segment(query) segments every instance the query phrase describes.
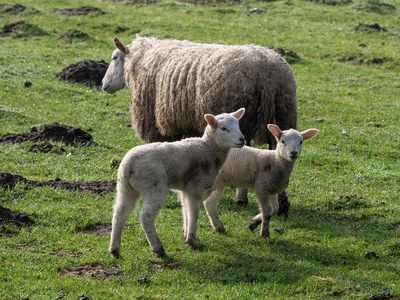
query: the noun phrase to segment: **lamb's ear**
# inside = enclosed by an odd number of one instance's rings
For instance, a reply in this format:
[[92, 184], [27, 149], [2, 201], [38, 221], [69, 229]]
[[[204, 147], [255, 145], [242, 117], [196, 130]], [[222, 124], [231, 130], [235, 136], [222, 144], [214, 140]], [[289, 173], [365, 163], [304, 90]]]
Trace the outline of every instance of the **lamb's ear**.
[[270, 132], [275, 136], [278, 141], [279, 141], [280, 138], [283, 132], [280, 129], [277, 125], [273, 124], [268, 124], [267, 126]]
[[306, 140], [311, 138], [315, 136], [319, 131], [320, 130], [314, 129], [309, 129], [300, 133], [303, 137], [303, 140]]
[[215, 117], [211, 114], [207, 114], [205, 115], [204, 116], [204, 117], [208, 124], [209, 125], [214, 128], [216, 128], [217, 124], [217, 121]]
[[116, 37], [115, 36], [113, 40], [114, 42], [114, 43], [117, 48], [118, 49], [125, 54], [129, 53], [128, 52], [128, 48]]
[[238, 120], [240, 120], [244, 114], [245, 112], [245, 108], [240, 108], [240, 109], [233, 113], [230, 114], [235, 117]]

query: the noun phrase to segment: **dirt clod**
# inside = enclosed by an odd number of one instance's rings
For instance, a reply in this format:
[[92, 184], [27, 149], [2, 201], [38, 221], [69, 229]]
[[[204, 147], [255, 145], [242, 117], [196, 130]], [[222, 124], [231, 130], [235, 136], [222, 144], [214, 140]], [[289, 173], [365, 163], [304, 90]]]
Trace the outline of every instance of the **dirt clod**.
[[60, 71], [56, 76], [64, 80], [73, 82], [84, 83], [88, 85], [93, 85], [93, 82], [97, 86], [101, 86], [103, 78], [108, 68], [109, 64], [103, 60], [97, 61], [89, 60], [85, 60], [74, 64], [72, 64]]
[[20, 143], [28, 141], [44, 141], [63, 142], [68, 145], [74, 145], [77, 143], [84, 145], [92, 140], [92, 136], [88, 132], [81, 129], [72, 127], [65, 125], [60, 124], [56, 122], [44, 125], [38, 130], [34, 127], [31, 132], [16, 134], [7, 134], [0, 137], [0, 144], [9, 144]]
[[2, 4], [1, 3], [0, 8], [2, 8], [4, 12], [9, 14], [14, 15], [18, 14], [26, 10], [27, 8], [24, 6], [20, 4], [11, 5], [7, 4]]
[[77, 8], [55, 9], [54, 12], [60, 15], [65, 15], [70, 16], [81, 15], [85, 16], [91, 13], [101, 14], [105, 14], [105, 12], [98, 8], [90, 6], [82, 6], [78, 8]]
[[80, 277], [93, 278], [100, 278], [107, 279], [118, 276], [121, 276], [123, 272], [119, 270], [115, 266], [107, 267], [99, 263], [96, 264], [67, 268], [57, 271], [62, 276]]
[[6, 224], [10, 223], [16, 225], [17, 227], [21, 227], [28, 226], [32, 225], [35, 222], [27, 215], [22, 213], [18, 213], [0, 205], [0, 235], [1, 237], [1, 233], [5, 232], [5, 229], [3, 225]]

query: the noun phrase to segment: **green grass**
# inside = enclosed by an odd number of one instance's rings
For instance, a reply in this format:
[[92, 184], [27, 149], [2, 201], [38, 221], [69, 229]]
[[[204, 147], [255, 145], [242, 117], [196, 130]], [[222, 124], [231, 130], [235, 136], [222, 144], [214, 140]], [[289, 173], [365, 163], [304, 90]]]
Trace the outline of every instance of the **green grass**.
[[[399, 173], [400, 65], [400, 8], [397, 1], [336, 1], [336, 5], [300, 0], [256, 1], [223, 1], [203, 6], [174, 1], [85, 1], [84, 5], [96, 6], [107, 13], [68, 17], [55, 14], [53, 9], [76, 8], [84, 4], [78, 1], [21, 1], [8, 0], [8, 4], [20, 3], [30, 9], [13, 16], [0, 9], [0, 27], [25, 19], [27, 26], [10, 37], [0, 37], [0, 134], [26, 132], [35, 127], [54, 122], [90, 130], [95, 142], [79, 148], [60, 144], [66, 151], [54, 151], [46, 154], [29, 152], [30, 143], [0, 146], [0, 171], [21, 175], [30, 180], [51, 180], [57, 178], [73, 181], [116, 180], [115, 160], [120, 159], [132, 147], [141, 143], [130, 126], [129, 89], [110, 95], [99, 89], [60, 80], [54, 75], [70, 64], [86, 59], [109, 61], [113, 49], [112, 38], [116, 35], [128, 44], [136, 35], [183, 39], [204, 43], [253, 44], [288, 48], [302, 59], [291, 63], [298, 83], [299, 129], [319, 128], [317, 137], [304, 143], [303, 153], [295, 167], [288, 190], [291, 205], [289, 218], [272, 217], [271, 227], [285, 229], [281, 234], [272, 231], [272, 239], [263, 239], [248, 230], [247, 223], [258, 211], [256, 196], [251, 192], [249, 206], [237, 206], [232, 203], [233, 191], [227, 190], [219, 204], [219, 211], [228, 231], [227, 235], [214, 234], [203, 209], [198, 222], [199, 251], [193, 251], [185, 244], [181, 233], [182, 221], [180, 204], [172, 194], [157, 220], [158, 232], [168, 255], [166, 260], [159, 259], [151, 252], [139, 222], [139, 207], [132, 213], [123, 235], [122, 260], [112, 259], [107, 252], [109, 235], [88, 234], [81, 230], [97, 225], [111, 224], [113, 195], [97, 196], [46, 187], [32, 189], [20, 184], [11, 190], [0, 190], [0, 204], [15, 211], [27, 213], [36, 221], [32, 227], [20, 229], [7, 223], [7, 231], [14, 234], [0, 238], [0, 299], [77, 299], [82, 295], [96, 299], [364, 299], [377, 295], [390, 294], [400, 298], [400, 177]], [[58, 270], [97, 263], [123, 271], [122, 276], [109, 279], [59, 276]], [[87, 34], [88, 38], [58, 39], [64, 32], [75, 29]], [[375, 24], [388, 31], [356, 30], [359, 24]], [[375, 251], [379, 259], [364, 259], [366, 251]], [[246, 12], [254, 6], [265, 12], [257, 15]], [[64, 256], [51, 254], [62, 250], [77, 254]], [[33, 84], [29, 89], [23, 86], [27, 79]], [[397, 6], [392, 9], [382, 3]]]

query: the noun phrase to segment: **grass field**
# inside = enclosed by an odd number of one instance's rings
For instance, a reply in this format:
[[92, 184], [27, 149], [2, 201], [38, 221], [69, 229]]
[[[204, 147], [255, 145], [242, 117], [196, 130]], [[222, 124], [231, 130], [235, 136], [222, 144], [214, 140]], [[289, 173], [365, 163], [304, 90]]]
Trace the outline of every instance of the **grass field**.
[[[10, 223], [0, 224], [0, 299], [368, 299], [400, 298], [400, 140], [399, 136], [400, 106], [400, 4], [394, 0], [352, 0], [313, 1], [297, 0], [260, 1], [197, 1], [180, 2], [176, 1], [79, 1], [7, 0], [8, 6], [0, 4], [0, 134], [29, 132], [32, 128], [55, 122], [91, 131], [93, 142], [80, 147], [56, 143], [50, 153], [35, 153], [28, 151], [34, 142], [0, 145], [0, 171], [20, 175], [30, 180], [103, 181], [116, 181], [116, 163], [131, 148], [141, 143], [130, 126], [130, 90], [122, 90], [111, 96], [97, 87], [60, 80], [54, 75], [69, 65], [86, 59], [111, 61], [112, 39], [116, 35], [128, 44], [136, 35], [181, 39], [207, 43], [242, 44], [283, 47], [298, 55], [287, 58], [295, 73], [298, 84], [299, 129], [317, 128], [321, 131], [315, 138], [304, 143], [303, 152], [296, 165], [287, 191], [291, 204], [289, 218], [272, 217], [271, 228], [282, 228], [266, 240], [248, 229], [248, 221], [258, 212], [256, 196], [251, 192], [249, 205], [239, 207], [231, 201], [235, 191], [227, 190], [219, 203], [219, 212], [228, 232], [224, 235], [214, 233], [203, 208], [198, 221], [198, 237], [202, 247], [196, 252], [186, 245], [181, 233], [182, 221], [180, 203], [172, 193], [157, 219], [157, 229], [168, 256], [165, 260], [158, 258], [151, 252], [139, 223], [138, 208], [131, 214], [123, 234], [122, 259], [112, 259], [107, 252], [110, 235], [99, 230], [110, 226], [115, 193], [96, 195], [68, 190], [18, 184], [12, 189], [0, 189], [0, 205], [30, 216], [35, 222], [32, 226], [20, 228]], [[76, 16], [59, 15], [54, 9], [77, 8], [83, 5], [94, 6], [105, 12]], [[25, 25], [5, 37], [6, 26], [24, 19]], [[71, 38], [59, 38], [72, 28], [87, 34]], [[24, 11], [13, 14], [7, 10], [18, 3], [26, 7]], [[367, 259], [364, 254], [371, 250], [380, 257]], [[256, 7], [263, 11], [259, 15], [248, 11]], [[24, 81], [30, 81], [33, 85], [25, 88]]]

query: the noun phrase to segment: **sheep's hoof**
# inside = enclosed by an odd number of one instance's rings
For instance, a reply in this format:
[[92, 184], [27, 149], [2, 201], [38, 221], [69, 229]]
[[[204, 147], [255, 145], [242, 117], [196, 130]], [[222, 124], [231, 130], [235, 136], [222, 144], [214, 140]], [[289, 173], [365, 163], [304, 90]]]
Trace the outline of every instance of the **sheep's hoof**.
[[114, 258], [118, 259], [120, 258], [120, 254], [119, 250], [116, 249], [112, 250], [110, 249], [109, 251], [111, 256]]
[[247, 202], [249, 202], [247, 197], [243, 198], [239, 198], [235, 197], [233, 201], [235, 201], [233, 202], [239, 205], [245, 205], [249, 203]]
[[236, 190], [236, 194], [234, 199], [234, 203], [241, 205], [246, 205], [249, 201], [247, 195], [247, 189], [241, 188], [240, 188]]
[[163, 248], [158, 249], [160, 250], [153, 250], [154, 253], [159, 257], [166, 257], [166, 254]]

